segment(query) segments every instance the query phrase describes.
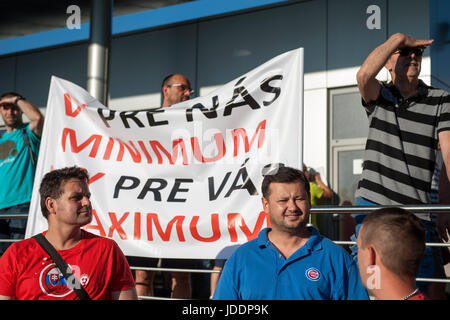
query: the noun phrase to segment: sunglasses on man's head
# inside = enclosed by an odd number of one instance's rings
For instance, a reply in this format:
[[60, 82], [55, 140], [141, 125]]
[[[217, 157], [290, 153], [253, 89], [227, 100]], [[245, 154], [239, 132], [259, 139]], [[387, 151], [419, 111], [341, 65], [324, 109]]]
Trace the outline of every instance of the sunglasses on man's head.
[[410, 48], [412, 47], [406, 47], [408, 48], [403, 48], [398, 50], [397, 52], [402, 56], [408, 56], [412, 53], [416, 54], [414, 55], [417, 56], [422, 56], [423, 52], [424, 52], [425, 48], [421, 47], [416, 47]]

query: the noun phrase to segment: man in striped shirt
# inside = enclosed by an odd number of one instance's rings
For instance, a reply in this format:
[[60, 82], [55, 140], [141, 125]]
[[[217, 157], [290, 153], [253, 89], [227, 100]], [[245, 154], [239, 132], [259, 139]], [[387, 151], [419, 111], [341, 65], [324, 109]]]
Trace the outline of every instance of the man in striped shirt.
[[[369, 119], [369, 132], [366, 147], [362, 177], [358, 184], [356, 205], [417, 205], [430, 203], [431, 182], [435, 166], [438, 142], [440, 143], [444, 163], [450, 169], [450, 95], [445, 91], [428, 86], [418, 78], [421, 71], [422, 53], [434, 40], [419, 40], [404, 34], [396, 33], [385, 42], [373, 50], [366, 59], [357, 74], [357, 81], [363, 104]], [[439, 248], [428, 247], [418, 273], [418, 277], [433, 278], [445, 278]], [[445, 234], [450, 228], [450, 215], [445, 214], [439, 215], [437, 222], [443, 232], [438, 236], [435, 223], [431, 221], [430, 214], [416, 214], [427, 228], [427, 242], [437, 242], [440, 236], [445, 238]], [[421, 282], [418, 286], [431, 297], [444, 298], [445, 293], [440, 285], [440, 290], [433, 290], [433, 285], [426, 291], [428, 283]], [[383, 66], [389, 70], [392, 79], [391, 83], [382, 83], [375, 78]], [[356, 215], [357, 233], [365, 215]]]

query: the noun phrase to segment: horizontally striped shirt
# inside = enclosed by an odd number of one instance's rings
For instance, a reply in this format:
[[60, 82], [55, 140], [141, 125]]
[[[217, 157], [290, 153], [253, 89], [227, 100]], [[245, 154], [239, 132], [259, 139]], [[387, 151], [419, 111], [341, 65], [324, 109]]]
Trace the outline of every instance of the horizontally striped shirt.
[[[426, 85], [420, 80], [418, 93], [412, 97], [404, 99], [392, 82], [388, 84], [382, 83], [379, 98], [368, 105], [363, 101], [369, 120], [369, 131], [364, 158], [363, 171], [356, 195], [380, 205], [413, 205], [430, 203], [431, 182], [435, 166], [435, 160], [437, 151], [438, 135], [441, 131], [450, 130], [450, 93]], [[421, 214], [420, 217], [428, 220], [429, 215]]]

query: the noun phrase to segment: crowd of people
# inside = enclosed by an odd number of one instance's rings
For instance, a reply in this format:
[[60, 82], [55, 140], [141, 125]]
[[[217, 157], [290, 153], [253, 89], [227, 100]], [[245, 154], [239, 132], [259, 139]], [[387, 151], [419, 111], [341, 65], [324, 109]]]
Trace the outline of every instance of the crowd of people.
[[[317, 173], [300, 164], [300, 169], [280, 165], [265, 173], [261, 188], [263, 210], [269, 215], [271, 227], [261, 230], [256, 238], [242, 245], [226, 260], [213, 261], [214, 269], [222, 272], [211, 276], [211, 297], [216, 300], [307, 299], [332, 300], [368, 300], [370, 295], [376, 299], [407, 300], [446, 299], [445, 284], [438, 283], [416, 282], [416, 278], [445, 278], [444, 267], [449, 248], [426, 247], [424, 243], [448, 241], [450, 229], [450, 214], [414, 214], [398, 206], [432, 203], [432, 188], [439, 191], [438, 203], [447, 203], [450, 167], [450, 94], [427, 85], [419, 79], [423, 51], [432, 44], [432, 40], [420, 40], [397, 32], [369, 54], [357, 74], [357, 84], [370, 122], [362, 175], [356, 194], [356, 205], [391, 206], [368, 214], [355, 214], [353, 239], [356, 243], [350, 253], [321, 234], [315, 219], [310, 219], [310, 208], [332, 198], [333, 193]], [[40, 235], [12, 243], [0, 243], [0, 299], [136, 299], [143, 296], [154, 296], [155, 272], [142, 269], [132, 272], [129, 266], [192, 269], [209, 268], [211, 261], [198, 259], [163, 259], [126, 256], [113, 240], [98, 236], [81, 229], [92, 220], [88, 171], [76, 166], [51, 171], [44, 176], [40, 184], [41, 210], [48, 223], [48, 229]], [[18, 93], [8, 92], [0, 97], [0, 111], [7, 131], [1, 136], [0, 178], [5, 184], [0, 190], [0, 215], [28, 214], [44, 118], [39, 109]], [[171, 74], [164, 79], [161, 88], [163, 109], [191, 98], [192, 91], [190, 81], [182, 74]], [[169, 277], [171, 298], [191, 299], [193, 290], [192, 273], [172, 272]], [[26, 219], [0, 219], [0, 239], [24, 239]], [[388, 83], [377, 81], [376, 76], [384, 66], [389, 71], [392, 80]], [[22, 114], [27, 116], [29, 123], [23, 123]]]

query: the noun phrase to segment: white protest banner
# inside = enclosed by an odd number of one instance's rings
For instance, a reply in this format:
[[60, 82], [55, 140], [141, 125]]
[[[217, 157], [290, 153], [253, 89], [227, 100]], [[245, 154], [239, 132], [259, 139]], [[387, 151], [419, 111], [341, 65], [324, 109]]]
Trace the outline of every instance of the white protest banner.
[[95, 234], [112, 238], [117, 242], [126, 255], [148, 257], [214, 259], [220, 253], [256, 237], [260, 230], [270, 224], [268, 216], [262, 209], [260, 188], [265, 165], [281, 163], [298, 168], [302, 166], [303, 48], [280, 55], [207, 95], [165, 108], [141, 111], [116, 111], [107, 109], [80, 87], [62, 79], [52, 77], [44, 127], [26, 234], [26, 238], [47, 229], [47, 221], [41, 216], [39, 186], [44, 174], [52, 170], [74, 165], [88, 169], [90, 176], [90, 185], [93, 219], [84, 229]]

